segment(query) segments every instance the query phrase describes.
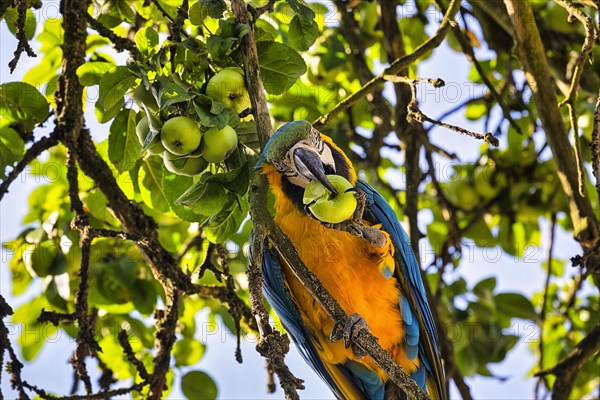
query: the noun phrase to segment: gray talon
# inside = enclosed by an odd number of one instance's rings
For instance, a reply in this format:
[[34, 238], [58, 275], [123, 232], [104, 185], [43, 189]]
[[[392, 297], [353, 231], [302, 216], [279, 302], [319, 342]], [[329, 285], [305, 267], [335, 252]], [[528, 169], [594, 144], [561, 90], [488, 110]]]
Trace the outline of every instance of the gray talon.
[[369, 331], [368, 323], [358, 314], [355, 313], [348, 317], [343, 327], [339, 322], [335, 324], [330, 335], [330, 339], [332, 342], [343, 339], [345, 349], [351, 347], [353, 352], [357, 357], [362, 358], [368, 354], [364, 350], [353, 342], [361, 330], [365, 330]]

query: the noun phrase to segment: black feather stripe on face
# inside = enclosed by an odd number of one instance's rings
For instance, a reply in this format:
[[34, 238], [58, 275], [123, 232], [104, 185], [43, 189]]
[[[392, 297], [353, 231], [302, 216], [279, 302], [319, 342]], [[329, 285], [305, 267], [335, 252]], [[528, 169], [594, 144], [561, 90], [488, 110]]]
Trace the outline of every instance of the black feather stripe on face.
[[[298, 208], [302, 212], [304, 212], [303, 197], [305, 189], [292, 183], [284, 176], [282, 178], [282, 189], [284, 193]], [[335, 162], [336, 172], [332, 171], [330, 166], [325, 166], [325, 171], [327, 175], [332, 174], [340, 175], [350, 181], [350, 167], [347, 163], [346, 158], [336, 149], [325, 143], [331, 150]]]

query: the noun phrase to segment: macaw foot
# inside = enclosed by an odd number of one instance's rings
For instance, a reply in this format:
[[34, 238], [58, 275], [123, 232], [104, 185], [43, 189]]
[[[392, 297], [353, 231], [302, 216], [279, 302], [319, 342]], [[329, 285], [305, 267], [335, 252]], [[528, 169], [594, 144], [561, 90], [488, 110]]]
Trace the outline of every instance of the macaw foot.
[[347, 232], [354, 236], [359, 237], [364, 239], [372, 245], [379, 247], [383, 247], [386, 243], [386, 239], [382, 232], [378, 229], [365, 226], [363, 222], [363, 218], [366, 202], [366, 195], [362, 190], [355, 188], [349, 189], [355, 192], [358, 204], [353, 216], [353, 218], [343, 222], [335, 224], [322, 222], [322, 225], [328, 228]]
[[353, 342], [360, 331], [363, 330], [370, 331], [367, 322], [359, 314], [355, 313], [350, 315], [343, 326], [339, 322], [335, 324], [330, 335], [330, 341], [334, 342], [343, 338], [345, 348], [351, 347], [354, 354], [361, 359], [368, 353]]

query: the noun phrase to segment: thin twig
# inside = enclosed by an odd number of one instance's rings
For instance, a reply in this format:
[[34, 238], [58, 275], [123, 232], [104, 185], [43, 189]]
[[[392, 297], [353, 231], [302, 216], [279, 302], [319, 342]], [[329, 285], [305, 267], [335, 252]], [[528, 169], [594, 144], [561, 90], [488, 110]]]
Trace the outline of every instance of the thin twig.
[[186, 19], [188, 15], [188, 0], [183, 0], [181, 5], [178, 9], [177, 18], [173, 22], [171, 26], [171, 35], [167, 38], [175, 42], [181, 42], [181, 35], [188, 37], [186, 32], [183, 29], [184, 24]]
[[168, 282], [162, 284], [166, 294], [166, 311], [161, 311], [157, 310], [154, 316], [158, 319], [157, 330], [155, 336], [155, 341], [157, 349], [154, 359], [154, 370], [150, 379], [150, 386], [148, 394], [148, 398], [154, 400], [160, 400], [163, 396], [163, 392], [166, 388], [166, 384], [167, 374], [170, 368], [171, 353], [173, 346], [177, 339], [175, 333], [177, 327], [179, 306], [181, 297], [181, 292]]
[[15, 35], [18, 40], [17, 48], [14, 53], [14, 58], [10, 61], [8, 65], [11, 73], [13, 73], [20, 59], [22, 53], [26, 52], [29, 57], [37, 57], [37, 56], [31, 47], [28, 40], [27, 40], [25, 28], [28, 5], [26, 0], [15, 0], [17, 7], [18, 16], [16, 23], [16, 30]]
[[579, 86], [579, 82], [584, 69], [584, 65], [592, 53], [595, 43], [598, 38], [598, 31], [592, 18], [585, 14], [573, 4], [571, 0], [553, 0], [559, 5], [567, 10], [570, 16], [574, 16], [576, 18], [583, 24], [586, 34], [581, 51], [578, 56], [574, 69], [568, 94], [564, 100], [558, 105], [562, 107], [564, 104], [572, 103], [577, 97], [577, 91]]
[[274, 9], [274, 5], [277, 0], [269, 0], [266, 4], [257, 8], [253, 7], [250, 3], [247, 8], [249, 12], [252, 16], [252, 20], [254, 24], [262, 14], [266, 12], [272, 12]]
[[476, 133], [461, 127], [436, 120], [424, 114], [417, 105], [416, 81], [412, 85], [413, 98], [408, 107], [408, 115], [407, 117], [409, 121], [419, 123], [428, 122], [436, 125], [441, 126], [456, 132], [482, 140], [494, 146], [498, 146], [499, 142], [497, 138], [492, 135], [489, 131], [484, 134]]
[[110, 29], [106, 27], [99, 21], [90, 15], [86, 13], [86, 22], [95, 30], [102, 36], [110, 40], [114, 47], [118, 52], [128, 51], [130, 55], [134, 60], [138, 61], [142, 61], [142, 56], [139, 50], [134, 42], [126, 38], [120, 36], [116, 34]]
[[[475, 67], [484, 84], [488, 87], [489, 92], [501, 108], [504, 118], [509, 121], [510, 125], [520, 134], [523, 134], [521, 128], [512, 117], [509, 109], [491, 81], [483, 67], [475, 55], [474, 48], [466, 37], [465, 33], [456, 25], [453, 29], [455, 36], [458, 40], [462, 50], [467, 58]], [[463, 22], [466, 28], [467, 26], [467, 21], [463, 13], [462, 15]], [[441, 1], [437, 0], [436, 3], [441, 7]]]
[[234, 322], [236, 337], [236, 344], [235, 357], [238, 364], [243, 362], [241, 351], [241, 328], [240, 324], [243, 314], [243, 307], [244, 303], [240, 300], [236, 293], [235, 282], [233, 277], [230, 272], [227, 256], [227, 253], [223, 245], [216, 245], [217, 252], [222, 264], [223, 274], [225, 277], [225, 281], [227, 293], [227, 302], [229, 305], [229, 312]]
[[51, 134], [50, 136], [44, 137], [32, 145], [26, 152], [22, 159], [13, 168], [2, 182], [0, 185], [0, 200], [2, 200], [3, 196], [7, 193], [10, 185], [29, 164], [41, 154], [41, 153], [58, 144], [58, 141], [55, 134]]
[[[5, 317], [14, 314], [12, 309], [5, 300], [3, 296], [0, 293], [0, 354], [3, 355], [5, 351], [8, 351], [10, 360], [6, 368], [11, 377], [11, 387], [19, 392], [19, 400], [24, 399], [29, 399], [29, 398], [25, 390], [26, 387], [21, 376], [21, 372], [23, 365], [19, 360], [13, 348], [9, 338], [9, 331], [4, 322]], [[0, 368], [3, 366], [1, 363]]]
[[149, 381], [150, 375], [147, 371], [143, 363], [139, 360], [137, 358], [128, 340], [127, 330], [121, 330], [118, 335], [118, 339], [121, 346], [127, 359], [131, 365], [135, 366], [137, 370], [140, 377], [145, 381]]

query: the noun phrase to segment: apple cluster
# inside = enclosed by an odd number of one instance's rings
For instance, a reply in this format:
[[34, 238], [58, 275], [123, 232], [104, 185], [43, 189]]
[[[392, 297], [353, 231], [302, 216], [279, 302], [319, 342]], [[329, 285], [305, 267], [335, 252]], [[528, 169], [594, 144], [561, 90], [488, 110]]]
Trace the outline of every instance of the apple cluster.
[[[161, 121], [154, 116], [159, 114], [159, 107], [153, 94], [140, 85], [133, 94], [134, 101], [147, 113], [137, 124], [136, 131], [140, 143], [144, 145], [151, 131], [157, 131], [158, 135], [153, 136], [151, 144], [145, 148], [151, 154], [162, 155], [164, 164], [166, 169], [178, 175], [193, 176], [199, 174], [205, 170], [209, 163], [220, 163], [227, 159], [238, 146], [238, 136], [233, 127], [227, 125], [220, 129], [214, 126], [203, 132], [196, 120], [186, 116], [174, 116], [166, 120], [161, 127]], [[240, 68], [230, 67], [221, 70], [212, 77], [206, 86], [206, 95], [211, 99], [222, 103], [240, 113], [250, 107], [250, 99], [245, 84], [243, 72]]]

